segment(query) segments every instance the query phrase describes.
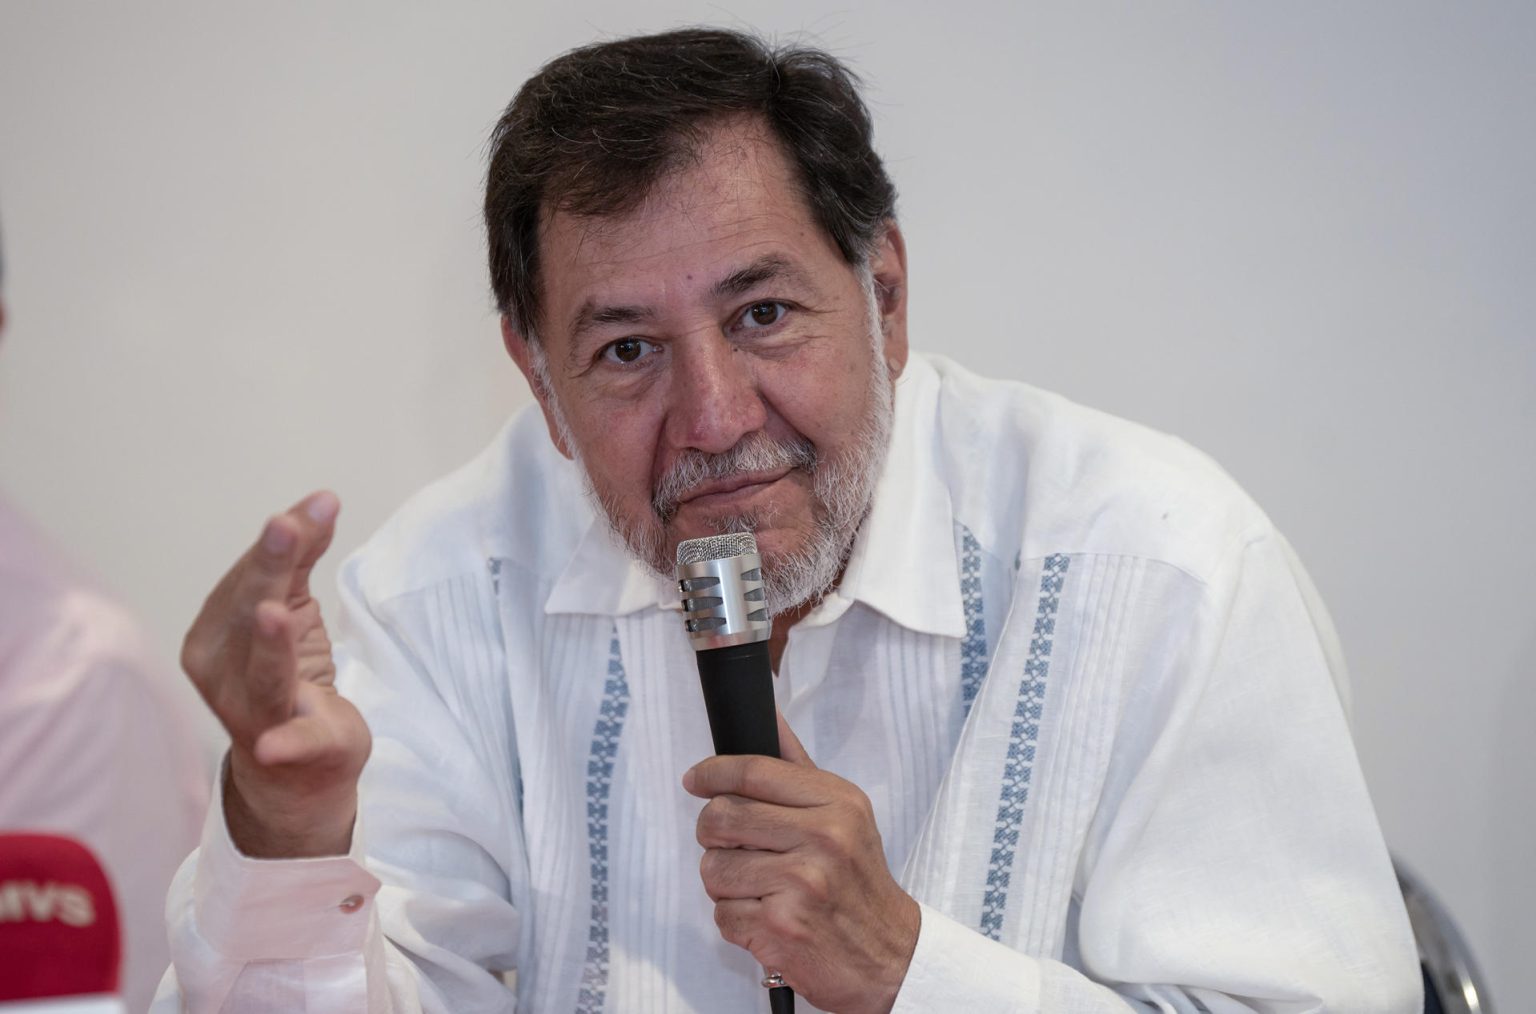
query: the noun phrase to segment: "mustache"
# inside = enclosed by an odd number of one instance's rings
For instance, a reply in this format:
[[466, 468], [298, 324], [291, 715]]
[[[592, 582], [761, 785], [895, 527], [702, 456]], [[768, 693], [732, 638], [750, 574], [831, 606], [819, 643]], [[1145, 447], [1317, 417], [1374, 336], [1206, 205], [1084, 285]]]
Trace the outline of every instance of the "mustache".
[[693, 489], [706, 482], [725, 480], [741, 474], [799, 468], [814, 472], [818, 459], [815, 446], [803, 437], [780, 441], [760, 432], [746, 436], [729, 450], [718, 454], [689, 451], [680, 456], [656, 485], [651, 502], [654, 512], [663, 523], [669, 522], [676, 513], [682, 499]]

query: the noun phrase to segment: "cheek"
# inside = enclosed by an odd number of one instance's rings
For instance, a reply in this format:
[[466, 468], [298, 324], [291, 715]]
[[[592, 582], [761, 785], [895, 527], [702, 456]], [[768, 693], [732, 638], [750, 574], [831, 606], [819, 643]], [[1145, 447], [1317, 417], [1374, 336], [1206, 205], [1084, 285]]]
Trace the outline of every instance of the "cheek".
[[795, 433], [805, 437], [824, 450], [835, 449], [848, 439], [869, 410], [868, 389], [870, 364], [866, 356], [818, 354], [800, 360], [782, 370], [775, 370], [764, 387], [764, 393], [775, 411]]
[[659, 422], [647, 414], [609, 408], [585, 411], [578, 430], [582, 445], [582, 456], [594, 485], [601, 494], [626, 504], [649, 503], [653, 482], [653, 466], [656, 456]]

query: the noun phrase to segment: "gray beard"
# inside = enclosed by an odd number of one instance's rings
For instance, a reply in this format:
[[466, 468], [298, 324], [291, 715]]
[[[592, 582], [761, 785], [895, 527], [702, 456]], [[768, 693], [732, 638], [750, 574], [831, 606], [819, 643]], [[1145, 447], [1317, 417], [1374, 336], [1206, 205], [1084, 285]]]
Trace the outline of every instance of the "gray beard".
[[[626, 518], [615, 503], [596, 492], [570, 428], [550, 388], [547, 362], [541, 346], [530, 343], [536, 383], [542, 385], [558, 432], [575, 459], [586, 496], [633, 555], [662, 578], [673, 579], [676, 570], [666, 530], [681, 497], [701, 483], [750, 472], [775, 471], [786, 467], [804, 469], [812, 476], [812, 529], [802, 547], [764, 557], [766, 604], [770, 615], [779, 615], [820, 600], [835, 586], [849, 557], [859, 529], [872, 508], [875, 491], [888, 449], [894, 412], [894, 392], [884, 353], [877, 308], [872, 289], [868, 316], [873, 359], [866, 395], [872, 407], [855, 431], [850, 448], [836, 458], [826, 458], [805, 438], [779, 443], [760, 433], [751, 434], [723, 454], [684, 453], [655, 487], [649, 517]], [[716, 519], [716, 533], [753, 532], [774, 522], [771, 517], [745, 513]]]

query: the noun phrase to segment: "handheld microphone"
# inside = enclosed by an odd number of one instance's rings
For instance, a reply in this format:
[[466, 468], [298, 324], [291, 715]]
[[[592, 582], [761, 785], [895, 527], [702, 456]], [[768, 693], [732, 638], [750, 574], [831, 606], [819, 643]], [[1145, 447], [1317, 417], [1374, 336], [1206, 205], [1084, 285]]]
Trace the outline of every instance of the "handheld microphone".
[[117, 907], [104, 870], [90, 850], [74, 839], [53, 834], [0, 834], [0, 1011], [64, 1014], [122, 1014], [124, 1008], [118, 992], [121, 957], [121, 934]]
[[[767, 611], [761, 561], [754, 536], [747, 532], [682, 541], [677, 548], [677, 572], [687, 631], [694, 647], [711, 734], [717, 754], [780, 756], [772, 671], [768, 648], [771, 626]], [[777, 973], [769, 971], [761, 983], [768, 988], [772, 1014], [793, 1014], [794, 994]]]
[[761, 563], [754, 536], [747, 532], [682, 541], [677, 548], [677, 571], [687, 630], [696, 653], [705, 704], [717, 754], [757, 754], [778, 758], [779, 750], [773, 683], [768, 646], [772, 626], [767, 614]]

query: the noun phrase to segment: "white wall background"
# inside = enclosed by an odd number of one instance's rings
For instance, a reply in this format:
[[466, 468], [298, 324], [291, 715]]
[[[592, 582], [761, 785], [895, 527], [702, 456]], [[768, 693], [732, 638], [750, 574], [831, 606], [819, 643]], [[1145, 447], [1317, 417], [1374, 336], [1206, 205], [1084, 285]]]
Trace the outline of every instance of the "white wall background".
[[882, 148], [898, 183], [911, 254], [915, 343], [994, 374], [1023, 378], [1184, 436], [1220, 458], [1289, 532], [1331, 605], [1354, 666], [1359, 747], [1391, 845], [1434, 884], [1461, 918], [1506, 1010], [1524, 1009], [1536, 936], [1536, 798], [1533, 794], [1536, 628], [1528, 577], [1536, 571], [1536, 339], [1536, 5], [1403, 2], [1247, 5], [850, 3], [832, 10], [803, 0], [621, 3], [200, 3], [0, 0], [0, 208], [10, 325], [0, 349], [0, 482], [142, 612], [170, 658], [206, 590], [272, 511], [323, 484], [344, 497], [341, 551], [357, 544], [411, 490], [472, 454], [527, 394], [501, 351], [484, 279], [477, 213], [485, 135], [519, 83], [552, 54], [597, 37], [706, 21], [809, 34], [866, 73]]

